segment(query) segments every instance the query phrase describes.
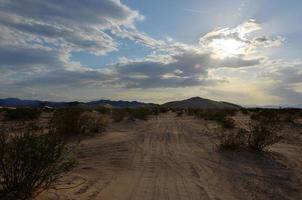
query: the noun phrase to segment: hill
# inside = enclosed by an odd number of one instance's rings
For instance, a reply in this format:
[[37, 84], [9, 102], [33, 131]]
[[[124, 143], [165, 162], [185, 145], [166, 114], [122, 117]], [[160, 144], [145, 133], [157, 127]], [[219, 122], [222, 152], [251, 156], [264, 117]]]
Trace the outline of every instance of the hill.
[[215, 100], [206, 99], [198, 97], [194, 97], [185, 100], [168, 102], [162, 105], [163, 106], [169, 108], [192, 108], [211, 109], [237, 109], [241, 108], [241, 106], [234, 104], [226, 102], [214, 101]]

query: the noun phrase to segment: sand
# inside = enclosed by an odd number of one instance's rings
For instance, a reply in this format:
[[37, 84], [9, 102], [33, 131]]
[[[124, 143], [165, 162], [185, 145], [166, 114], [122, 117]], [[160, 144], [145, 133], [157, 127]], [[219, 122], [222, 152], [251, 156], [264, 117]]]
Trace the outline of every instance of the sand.
[[[290, 127], [289, 136], [295, 139], [287, 139], [271, 147], [270, 152], [260, 153], [241, 151], [237, 152], [227, 151], [217, 151], [218, 136], [222, 133], [220, 126], [214, 122], [199, 120], [189, 117], [176, 117], [174, 113], [168, 113], [155, 117], [151, 117], [148, 121], [123, 122], [111, 124], [105, 133], [82, 141], [78, 148], [77, 155], [80, 165], [69, 174], [65, 175], [61, 182], [57, 186], [57, 190], [50, 190], [39, 196], [38, 200], [54, 199], [69, 200], [73, 199], [94, 200], [167, 200], [211, 199], [215, 200], [242, 199], [246, 200], [253, 199], [302, 199], [302, 125], [297, 124]], [[249, 122], [250, 118], [238, 114], [235, 118], [238, 126], [245, 127]]]

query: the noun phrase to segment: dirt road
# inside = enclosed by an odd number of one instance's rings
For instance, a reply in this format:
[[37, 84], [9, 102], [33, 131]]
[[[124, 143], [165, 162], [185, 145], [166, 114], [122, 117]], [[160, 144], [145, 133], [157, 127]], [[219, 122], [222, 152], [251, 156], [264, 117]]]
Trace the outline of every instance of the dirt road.
[[275, 146], [272, 153], [259, 154], [248, 152], [219, 152], [216, 148], [217, 138], [221, 131], [220, 127], [214, 122], [196, 120], [190, 117], [176, 117], [173, 113], [169, 113], [143, 121], [127, 123], [125, 122], [112, 125], [104, 135], [100, 135], [82, 142], [77, 156], [80, 164], [72, 173], [68, 175], [58, 187], [58, 190], [50, 190], [47, 194], [43, 194], [40, 199], [125, 200], [163, 200], [228, 199], [302, 199], [301, 175], [302, 169], [302, 150], [301, 145], [296, 145], [283, 143]]

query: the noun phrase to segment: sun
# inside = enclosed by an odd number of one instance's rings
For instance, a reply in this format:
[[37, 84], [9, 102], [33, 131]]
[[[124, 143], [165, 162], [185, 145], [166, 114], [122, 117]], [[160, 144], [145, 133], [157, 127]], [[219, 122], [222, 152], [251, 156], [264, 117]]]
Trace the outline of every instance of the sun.
[[243, 41], [241, 41], [234, 39], [229, 39], [231, 38], [226, 39], [220, 38], [221, 39], [216, 39], [212, 41], [211, 46], [216, 56], [222, 58], [230, 57], [234, 57], [236, 56], [244, 53], [246, 45]]

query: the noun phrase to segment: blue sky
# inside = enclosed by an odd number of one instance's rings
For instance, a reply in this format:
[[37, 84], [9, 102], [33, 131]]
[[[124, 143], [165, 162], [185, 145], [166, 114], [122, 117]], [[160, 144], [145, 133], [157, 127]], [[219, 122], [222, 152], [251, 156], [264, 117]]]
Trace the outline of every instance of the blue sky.
[[301, 58], [302, 28], [299, 24], [302, 17], [302, 1], [294, 0], [289, 1], [277, 0], [177, 0], [173, 1], [163, 0], [146, 1], [138, 0], [76, 0], [72, 1], [50, 0], [39, 1], [31, 0], [0, 0], [0, 98], [13, 97], [32, 99], [63, 100], [80, 100], [85, 101], [103, 98], [112, 99], [138, 100], [157, 103], [196, 96], [233, 102], [245, 105], [251, 104], [256, 105], [300, 104], [302, 97], [302, 63]]

